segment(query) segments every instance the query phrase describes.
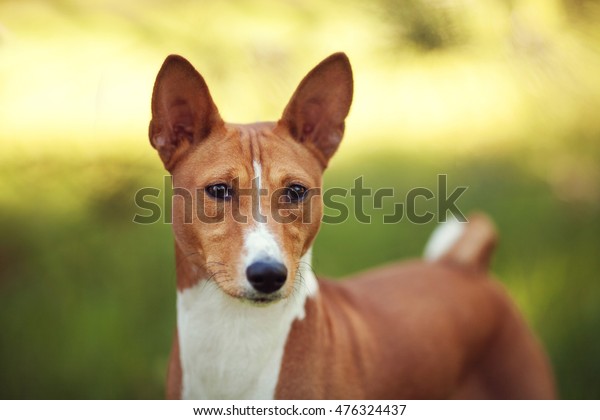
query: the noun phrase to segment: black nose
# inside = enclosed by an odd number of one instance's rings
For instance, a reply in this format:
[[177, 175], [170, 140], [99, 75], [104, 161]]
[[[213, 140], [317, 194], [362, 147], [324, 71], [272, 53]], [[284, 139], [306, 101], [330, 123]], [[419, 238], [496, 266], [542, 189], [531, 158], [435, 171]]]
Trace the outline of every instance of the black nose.
[[287, 271], [286, 266], [278, 262], [270, 262], [258, 261], [247, 267], [246, 272], [247, 278], [254, 288], [256, 290], [263, 293], [272, 293], [280, 289], [285, 283], [287, 275]]

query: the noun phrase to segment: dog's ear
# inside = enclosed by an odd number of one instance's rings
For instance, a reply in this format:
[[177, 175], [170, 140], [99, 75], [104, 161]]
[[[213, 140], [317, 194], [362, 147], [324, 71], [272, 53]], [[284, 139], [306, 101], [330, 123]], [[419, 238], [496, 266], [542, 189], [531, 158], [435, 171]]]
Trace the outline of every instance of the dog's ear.
[[154, 86], [151, 105], [152, 111], [152, 119], [149, 126], [149, 136], [152, 146], [156, 149], [167, 170], [171, 171], [177, 162], [191, 145], [209, 136], [214, 129], [222, 126], [223, 122], [211, 97], [207, 86], [203, 78], [187, 60], [177, 55], [171, 55], [166, 58], [157, 76]]
[[297, 141], [307, 146], [325, 167], [330, 159], [337, 149], [342, 139], [344, 131], [344, 122], [352, 102], [353, 86], [352, 70], [347, 56], [343, 53], [337, 53], [328, 57], [315, 67], [301, 82], [284, 111], [282, 117], [278, 123], [278, 129], [284, 129]]

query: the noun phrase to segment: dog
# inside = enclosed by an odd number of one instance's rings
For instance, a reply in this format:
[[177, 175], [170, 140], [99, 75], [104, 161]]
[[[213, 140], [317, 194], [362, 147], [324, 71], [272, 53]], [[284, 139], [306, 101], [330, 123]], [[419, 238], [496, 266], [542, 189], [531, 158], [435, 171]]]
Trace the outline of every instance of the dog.
[[556, 397], [553, 376], [546, 355], [499, 283], [486, 274], [496, 235], [492, 222], [482, 214], [472, 216], [469, 223], [448, 222], [439, 226], [428, 245], [427, 259], [393, 264], [363, 273], [339, 283], [317, 279], [310, 267], [311, 251], [324, 212], [320, 194], [323, 172], [340, 144], [353, 97], [353, 75], [347, 55], [337, 52], [320, 63], [301, 81], [278, 121], [247, 124], [224, 123], [203, 78], [186, 59], [175, 55], [168, 56], [156, 77], [151, 104], [150, 141], [172, 178], [174, 190], [194, 193], [192, 204], [202, 208], [201, 217], [190, 213], [190, 200], [172, 199], [177, 283], [177, 325], [168, 372], [166, 397], [200, 399], [427, 399], [458, 398], [544, 399]]

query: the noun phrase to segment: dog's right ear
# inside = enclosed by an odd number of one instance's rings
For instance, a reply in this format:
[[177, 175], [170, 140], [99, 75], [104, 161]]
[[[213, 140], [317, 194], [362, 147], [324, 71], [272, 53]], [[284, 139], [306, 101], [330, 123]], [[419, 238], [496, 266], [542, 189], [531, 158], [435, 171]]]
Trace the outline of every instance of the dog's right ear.
[[157, 151], [166, 169], [170, 171], [174, 168], [177, 162], [191, 146], [207, 137], [217, 128], [224, 124], [211, 97], [207, 86], [203, 78], [187, 60], [177, 55], [171, 55], [166, 58], [157, 76], [154, 86], [151, 105], [152, 113], [152, 119], [149, 126], [149, 134], [150, 142]]

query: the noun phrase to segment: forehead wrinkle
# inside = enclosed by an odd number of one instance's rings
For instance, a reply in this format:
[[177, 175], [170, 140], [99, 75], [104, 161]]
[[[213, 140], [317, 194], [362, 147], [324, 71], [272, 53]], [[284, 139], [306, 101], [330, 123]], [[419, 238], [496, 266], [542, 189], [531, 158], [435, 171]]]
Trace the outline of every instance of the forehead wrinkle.
[[[245, 131], [246, 131], [248, 137], [248, 141], [250, 146], [251, 159], [250, 159], [253, 164], [256, 163], [262, 167], [260, 142], [261, 134], [256, 128], [252, 127], [247, 127]], [[255, 173], [253, 177], [257, 177], [261, 175]]]
[[252, 157], [253, 153], [252, 146], [252, 132], [242, 125], [232, 124], [228, 124], [229, 129], [227, 135], [221, 140], [230, 146], [225, 148], [226, 151], [231, 146], [231, 152], [227, 159], [232, 165], [241, 177], [251, 179], [253, 178]]
[[261, 181], [263, 189], [269, 189], [268, 194], [273, 193], [272, 189], [277, 188], [280, 181], [276, 176], [274, 178], [274, 170], [280, 165], [286, 165], [285, 159], [282, 160], [278, 159], [278, 155], [273, 156], [273, 139], [270, 135], [271, 133], [266, 131], [258, 132], [255, 140], [255, 150], [258, 155], [254, 159], [260, 164], [261, 170]]
[[297, 168], [291, 169], [289, 166], [279, 165], [278, 166], [274, 166], [270, 172], [273, 178], [277, 180], [280, 184], [286, 184], [292, 182], [298, 182], [303, 183], [305, 187], [314, 187], [318, 186], [318, 183], [303, 167], [299, 166]]
[[225, 181], [230, 181], [238, 176], [238, 172], [237, 168], [233, 166], [228, 163], [225, 164], [211, 167], [210, 168], [202, 172], [203, 177], [210, 179], [214, 178], [215, 181], [218, 181], [221, 177]]
[[275, 136], [266, 136], [261, 145], [261, 159], [268, 161], [267, 169], [263, 165], [263, 176], [280, 187], [289, 182], [297, 181], [306, 184], [307, 187], [316, 187], [320, 185], [320, 179], [321, 172], [319, 167], [315, 165], [314, 159], [308, 150], [304, 150], [303, 146], [293, 141], [289, 141]]

